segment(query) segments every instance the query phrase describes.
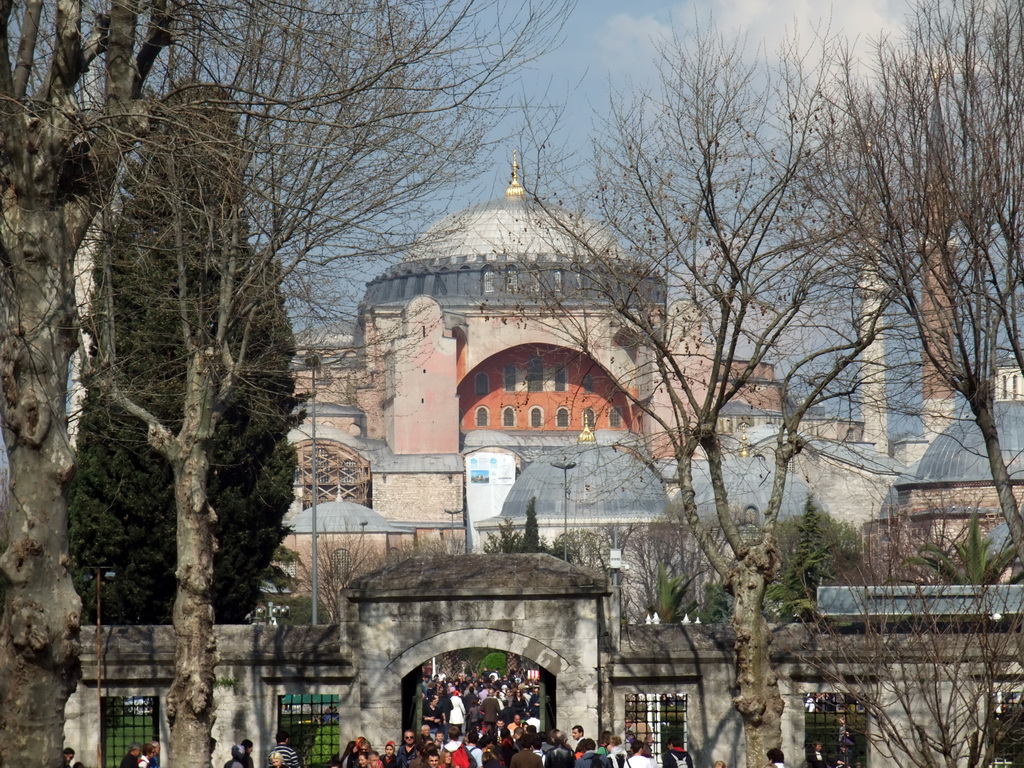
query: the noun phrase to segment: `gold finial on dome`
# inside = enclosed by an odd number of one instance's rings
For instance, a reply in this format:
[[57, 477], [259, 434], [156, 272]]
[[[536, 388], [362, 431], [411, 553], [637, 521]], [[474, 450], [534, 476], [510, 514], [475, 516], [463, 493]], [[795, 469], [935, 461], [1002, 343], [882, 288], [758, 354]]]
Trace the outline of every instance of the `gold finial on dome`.
[[741, 447], [738, 455], [744, 458], [749, 457], [750, 453], [748, 443], [747, 426], [746, 422], [741, 422]]
[[505, 192], [505, 196], [509, 198], [522, 197], [526, 194], [518, 179], [519, 166], [517, 160], [517, 150], [513, 150], [512, 175], [511, 182]]
[[580, 434], [578, 439], [578, 443], [597, 443], [596, 436], [595, 436], [590, 427], [589, 423], [585, 418], [583, 429]]

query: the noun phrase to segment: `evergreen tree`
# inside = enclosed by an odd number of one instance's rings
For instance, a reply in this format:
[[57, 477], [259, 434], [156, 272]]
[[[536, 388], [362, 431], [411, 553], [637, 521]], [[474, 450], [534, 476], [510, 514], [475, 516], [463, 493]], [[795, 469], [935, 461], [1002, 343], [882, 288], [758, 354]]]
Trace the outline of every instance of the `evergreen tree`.
[[[132, 398], [175, 430], [182, 422], [187, 363], [182, 321], [215, 323], [221, 277], [202, 256], [215, 248], [236, 248], [245, 264], [246, 239], [233, 219], [219, 229], [197, 219], [238, 200], [225, 200], [223, 180], [214, 169], [232, 143], [231, 128], [212, 116], [207, 130], [219, 158], [204, 159], [199, 145], [194, 158], [179, 157], [174, 180], [165, 178], [169, 167], [140, 153], [127, 175], [122, 210], [108, 237], [110, 271], [100, 277], [116, 286], [112, 325], [118, 350], [117, 377]], [[214, 609], [219, 623], [238, 623], [256, 605], [264, 576], [285, 533], [282, 521], [292, 499], [296, 458], [286, 434], [296, 422], [293, 380], [288, 370], [295, 346], [277, 281], [259, 275], [246, 287], [256, 320], [245, 338], [247, 366], [214, 434], [207, 488], [217, 519], [218, 550], [214, 562]], [[77, 577], [86, 621], [95, 619], [95, 585], [90, 578], [98, 565], [113, 569], [117, 576], [103, 584], [103, 618], [106, 623], [169, 623], [175, 594], [176, 510], [171, 467], [148, 443], [146, 428], [135, 418], [114, 410], [98, 390], [91, 390], [84, 403], [79, 436], [79, 469], [71, 489], [69, 517], [70, 550], [79, 570]], [[182, 307], [181, 285], [189, 286], [187, 312]]]
[[798, 525], [798, 538], [792, 555], [785, 564], [780, 580], [768, 588], [768, 598], [777, 603], [779, 614], [787, 620], [793, 617], [808, 618], [815, 609], [817, 588], [833, 579], [833, 550], [828, 532], [829, 519], [809, 496]]
[[541, 544], [539, 534], [539, 530], [536, 513], [536, 498], [531, 496], [526, 509], [526, 519], [523, 540], [523, 551], [529, 553], [538, 553], [546, 551]]

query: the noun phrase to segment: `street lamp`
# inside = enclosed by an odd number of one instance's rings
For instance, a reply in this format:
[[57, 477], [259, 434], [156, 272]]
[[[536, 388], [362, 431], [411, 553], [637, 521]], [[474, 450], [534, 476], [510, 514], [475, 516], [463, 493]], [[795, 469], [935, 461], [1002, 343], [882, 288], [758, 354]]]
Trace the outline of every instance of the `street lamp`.
[[568, 528], [568, 508], [569, 492], [567, 482], [567, 472], [577, 466], [575, 462], [563, 460], [562, 462], [552, 462], [550, 465], [563, 471], [563, 487], [564, 499], [563, 504], [564, 520], [563, 543], [563, 560], [568, 563], [568, 538], [567, 534]]
[[[96, 578], [96, 636], [97, 640], [96, 659], [97, 699], [98, 708], [97, 712], [100, 731], [97, 746], [97, 764], [102, 766], [102, 750], [103, 746], [102, 725], [102, 708], [103, 688], [102, 681], [103, 657], [102, 653], [101, 586], [103, 577], [110, 579], [115, 576], [116, 572], [108, 566], [92, 566], [87, 573], [87, 578]], [[95, 570], [95, 577], [90, 571]]]
[[316, 393], [317, 375], [321, 360], [316, 353], [309, 353], [305, 359], [305, 364], [312, 371], [311, 402], [311, 461], [312, 483], [311, 519], [312, 531], [312, 609], [311, 622], [314, 626], [318, 624], [318, 560], [317, 515], [318, 479], [316, 429]]
[[454, 541], [455, 521], [456, 517], [462, 514], [462, 510], [457, 509], [453, 510], [445, 509], [445, 513], [451, 516], [451, 551], [455, 552], [454, 547]]

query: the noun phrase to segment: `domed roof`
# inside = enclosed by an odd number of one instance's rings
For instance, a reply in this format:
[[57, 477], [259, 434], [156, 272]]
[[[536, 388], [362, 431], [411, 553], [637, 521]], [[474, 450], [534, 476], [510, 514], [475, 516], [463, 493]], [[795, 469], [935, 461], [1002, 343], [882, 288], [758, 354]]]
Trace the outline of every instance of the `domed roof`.
[[[730, 507], [739, 513], [741, 521], [761, 525], [770, 500], [774, 481], [774, 465], [758, 455], [746, 456], [730, 456], [723, 460], [722, 472]], [[696, 504], [701, 518], [713, 524], [717, 519], [714, 491], [711, 482], [706, 462], [695, 462], [693, 466], [693, 478]], [[778, 517], [779, 521], [801, 516], [805, 509], [806, 502], [812, 491], [800, 477], [788, 472]]]
[[[412, 530], [390, 522], [370, 508], [353, 502], [339, 501], [318, 503], [316, 527], [318, 533], [387, 533], [410, 532]], [[290, 522], [293, 533], [306, 534], [312, 533], [312, 507], [303, 510]]]
[[[652, 519], [661, 514], [668, 502], [660, 478], [651, 468], [631, 453], [595, 443], [581, 443], [540, 457], [526, 468], [511, 489], [502, 508], [501, 517], [523, 519], [530, 498], [536, 498], [535, 509], [538, 519], [549, 518], [563, 519], [565, 515], [565, 483], [569, 491], [568, 517], [577, 524], [586, 520], [621, 519]], [[565, 471], [555, 464], [574, 466]]]
[[595, 222], [558, 206], [542, 204], [526, 195], [517, 178], [518, 166], [513, 164], [513, 181], [502, 198], [477, 204], [445, 217], [429, 229], [407, 256], [407, 261], [454, 261], [479, 257], [509, 256], [518, 259], [541, 260], [546, 257], [561, 260], [579, 256], [585, 258], [595, 250], [606, 256], [617, 255], [616, 241], [607, 230]]
[[[989, 462], [981, 433], [976, 423], [967, 417], [953, 421], [926, 450], [920, 461], [896, 482], [896, 487], [938, 483], [992, 482]], [[995, 412], [1003, 456], [1013, 480], [1024, 480], [1024, 401], [1000, 401], [995, 403]]]

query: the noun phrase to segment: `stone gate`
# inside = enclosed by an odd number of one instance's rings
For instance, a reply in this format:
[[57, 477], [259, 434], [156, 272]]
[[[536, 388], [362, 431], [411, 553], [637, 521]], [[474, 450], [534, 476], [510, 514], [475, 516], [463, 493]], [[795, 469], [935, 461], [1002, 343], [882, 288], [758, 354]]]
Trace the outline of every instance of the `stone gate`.
[[415, 557], [371, 574], [346, 591], [346, 611], [341, 624], [342, 655], [354, 660], [355, 676], [346, 705], [361, 718], [360, 729], [373, 743], [382, 743], [402, 729], [402, 680], [432, 657], [451, 651], [473, 647], [490, 648], [522, 655], [534, 661], [555, 680], [556, 723], [565, 729], [574, 722], [596, 723], [602, 721], [598, 708], [602, 679], [602, 658], [617, 645], [619, 607], [605, 576], [545, 555], [464, 555], [457, 558]]

